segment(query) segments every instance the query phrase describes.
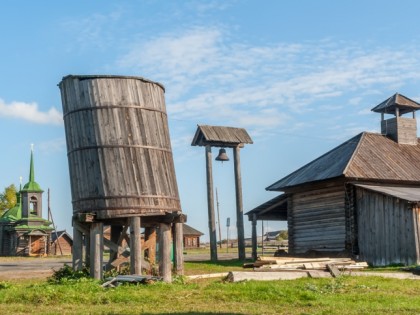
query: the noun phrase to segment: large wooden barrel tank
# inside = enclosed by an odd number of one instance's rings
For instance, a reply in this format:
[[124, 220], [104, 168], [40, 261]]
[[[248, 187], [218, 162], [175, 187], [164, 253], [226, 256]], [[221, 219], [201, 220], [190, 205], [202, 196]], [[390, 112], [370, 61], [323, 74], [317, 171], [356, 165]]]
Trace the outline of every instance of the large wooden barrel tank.
[[171, 148], [164, 96], [164, 88], [161, 84], [138, 77], [116, 76], [90, 76], [70, 75], [63, 78], [59, 85], [61, 93], [70, 173], [73, 213], [95, 213], [97, 219], [108, 219], [144, 215], [158, 215], [181, 210]]

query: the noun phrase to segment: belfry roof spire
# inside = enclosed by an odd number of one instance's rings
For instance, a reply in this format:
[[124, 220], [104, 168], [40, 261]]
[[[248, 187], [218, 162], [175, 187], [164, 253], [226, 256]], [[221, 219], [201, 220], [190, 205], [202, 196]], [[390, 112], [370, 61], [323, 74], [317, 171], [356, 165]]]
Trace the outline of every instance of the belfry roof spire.
[[34, 168], [33, 149], [33, 144], [31, 144], [31, 150], [30, 165], [29, 178], [29, 182], [25, 184], [22, 190], [22, 191], [33, 192], [43, 192], [38, 183], [35, 182]]

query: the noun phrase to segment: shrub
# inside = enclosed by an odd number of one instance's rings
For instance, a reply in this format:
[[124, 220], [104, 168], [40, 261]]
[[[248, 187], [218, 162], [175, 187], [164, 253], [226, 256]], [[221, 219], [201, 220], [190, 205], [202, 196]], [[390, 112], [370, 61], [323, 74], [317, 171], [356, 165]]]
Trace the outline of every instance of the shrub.
[[72, 282], [79, 282], [85, 280], [90, 277], [89, 276], [89, 272], [87, 268], [85, 266], [82, 270], [78, 271], [72, 270], [74, 269], [66, 264], [63, 267], [58, 270], [54, 272], [52, 276], [48, 278], [48, 282], [51, 283], [58, 284]]

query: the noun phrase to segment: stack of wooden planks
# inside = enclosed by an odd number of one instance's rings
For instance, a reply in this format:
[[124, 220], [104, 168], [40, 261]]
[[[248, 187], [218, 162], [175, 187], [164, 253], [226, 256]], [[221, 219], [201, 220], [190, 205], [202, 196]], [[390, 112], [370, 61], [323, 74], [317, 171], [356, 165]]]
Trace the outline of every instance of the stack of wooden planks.
[[341, 271], [350, 270], [359, 270], [368, 267], [367, 262], [357, 262], [349, 258], [312, 258], [290, 257], [269, 257], [261, 256], [253, 263], [247, 263], [242, 266], [245, 268], [252, 268], [256, 271], [295, 271], [299, 272], [320, 270], [321, 271], [329, 271], [333, 276], [337, 276]]

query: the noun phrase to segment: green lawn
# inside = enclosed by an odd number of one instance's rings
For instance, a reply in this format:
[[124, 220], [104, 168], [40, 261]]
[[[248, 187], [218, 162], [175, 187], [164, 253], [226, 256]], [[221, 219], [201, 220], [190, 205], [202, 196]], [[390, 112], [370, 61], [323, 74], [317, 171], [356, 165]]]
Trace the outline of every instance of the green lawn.
[[[105, 290], [97, 282], [84, 279], [64, 284], [51, 284], [44, 280], [0, 282], [0, 314], [154, 314], [342, 314], [420, 314], [420, 281], [389, 279], [377, 277], [352, 277], [346, 276], [335, 279], [302, 279], [286, 281], [228, 283], [218, 279], [212, 279], [186, 282], [179, 278], [172, 284], [158, 283], [134, 286], [130, 285]], [[230, 270], [242, 270], [238, 261], [226, 261], [215, 264], [208, 262], [190, 262], [185, 265], [186, 273], [193, 274], [215, 272], [226, 272]]]

